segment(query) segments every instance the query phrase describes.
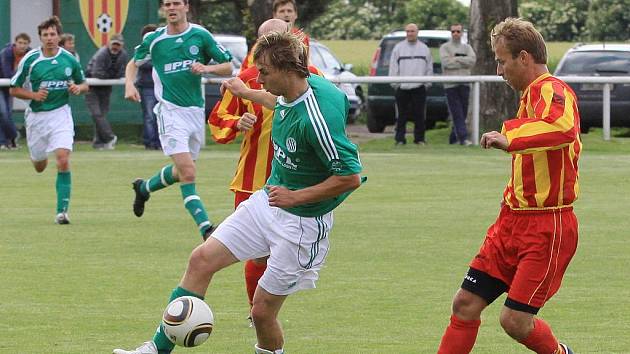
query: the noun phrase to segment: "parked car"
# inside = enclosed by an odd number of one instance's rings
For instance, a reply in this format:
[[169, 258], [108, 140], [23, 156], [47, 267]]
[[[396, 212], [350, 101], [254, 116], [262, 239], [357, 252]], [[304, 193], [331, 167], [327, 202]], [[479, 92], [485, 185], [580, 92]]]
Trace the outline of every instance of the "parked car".
[[[229, 50], [233, 57], [232, 61], [233, 67], [233, 76], [237, 76], [240, 70], [241, 65], [248, 51], [247, 41], [245, 37], [240, 35], [224, 34], [212, 34], [215, 40]], [[214, 107], [216, 103], [221, 99], [220, 90], [220, 84], [205, 84], [205, 116], [207, 117]], [[217, 77], [215, 76], [209, 75], [208, 77]]]
[[[369, 132], [383, 132], [386, 126], [394, 124], [395, 120], [395, 93], [390, 84], [368, 84], [367, 103], [366, 109], [367, 113], [367, 124]], [[404, 30], [397, 30], [385, 35], [381, 40], [372, 60], [370, 74], [372, 76], [388, 76], [390, 58], [394, 46], [401, 41], [406, 39], [406, 34]], [[427, 110], [426, 119], [426, 128], [433, 128], [436, 122], [448, 119], [448, 109], [443, 85], [434, 83], [428, 88], [426, 106]], [[422, 41], [431, 49], [434, 63], [434, 74], [438, 75], [442, 73], [439, 54], [439, 47], [452, 38], [449, 30], [419, 30], [418, 39]], [[462, 37], [462, 42], [467, 43], [467, 32]]]
[[[351, 72], [352, 64], [343, 64], [332, 52], [328, 47], [315, 40], [311, 39], [309, 49], [309, 56], [310, 64], [315, 66], [323, 72], [326, 78], [330, 79], [335, 78], [354, 78], [357, 76]], [[342, 83], [337, 85], [347, 96], [350, 104], [350, 108], [348, 116], [348, 123], [354, 123], [361, 112], [364, 100], [363, 90], [360, 85], [353, 83]]]
[[[630, 44], [590, 44], [588, 45], [577, 45], [567, 51], [559, 63], [554, 73], [555, 76], [630, 76]], [[602, 127], [603, 103], [603, 84], [583, 83], [569, 83], [577, 95], [581, 122], [581, 129], [583, 133], [587, 133], [590, 127], [597, 126]], [[611, 104], [610, 110], [611, 126], [630, 126], [630, 84], [613, 84], [610, 94]]]

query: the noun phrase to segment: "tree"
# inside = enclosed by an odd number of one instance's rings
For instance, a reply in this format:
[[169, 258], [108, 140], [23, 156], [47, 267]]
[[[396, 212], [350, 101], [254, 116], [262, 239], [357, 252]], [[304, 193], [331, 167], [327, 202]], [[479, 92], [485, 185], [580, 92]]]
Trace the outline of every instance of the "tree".
[[450, 25], [456, 23], [460, 23], [464, 24], [468, 23], [468, 19], [467, 8], [462, 4], [455, 0], [409, 0], [404, 6], [406, 17], [403, 24], [410, 23], [416, 23], [422, 29], [450, 29]]
[[586, 22], [586, 26], [590, 39], [598, 41], [626, 40], [630, 29], [630, 14], [628, 10], [630, 7], [630, 0], [591, 0], [588, 11], [588, 18]]
[[[491, 48], [490, 39], [490, 33], [495, 25], [508, 17], [517, 17], [517, 0], [472, 0], [470, 7], [470, 28], [468, 36], [469, 42], [477, 54], [477, 62], [472, 71], [473, 75], [496, 75], [496, 64], [494, 54]], [[518, 97], [516, 92], [504, 83], [485, 83], [481, 85], [480, 100], [480, 131], [496, 130], [500, 129], [503, 120], [514, 117], [518, 106]]]
[[519, 10], [520, 16], [533, 23], [547, 41], [573, 41], [584, 37], [589, 4], [589, 0], [566, 0], [562, 2], [555, 0], [524, 0], [519, 5]]

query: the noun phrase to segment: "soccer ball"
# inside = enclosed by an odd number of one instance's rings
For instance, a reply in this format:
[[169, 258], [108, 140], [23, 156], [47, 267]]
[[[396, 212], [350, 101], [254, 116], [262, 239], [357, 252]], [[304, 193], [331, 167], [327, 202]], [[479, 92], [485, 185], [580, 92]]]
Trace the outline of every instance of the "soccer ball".
[[96, 22], [96, 26], [98, 31], [102, 33], [106, 33], [110, 32], [111, 28], [112, 28], [113, 22], [112, 18], [106, 13], [102, 13], [97, 19]]
[[169, 303], [163, 315], [162, 323], [164, 332], [169, 339], [177, 345], [187, 347], [193, 347], [204, 343], [212, 332], [214, 320], [212, 311], [204, 301], [198, 298], [190, 296], [184, 296], [176, 299]]

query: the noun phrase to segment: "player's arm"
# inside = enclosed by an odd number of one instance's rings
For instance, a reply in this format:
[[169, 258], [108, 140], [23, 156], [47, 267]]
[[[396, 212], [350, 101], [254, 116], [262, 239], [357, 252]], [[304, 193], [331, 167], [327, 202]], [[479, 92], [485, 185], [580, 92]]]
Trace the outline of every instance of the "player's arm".
[[218, 143], [225, 144], [233, 141], [236, 137], [241, 129], [238, 126], [241, 119], [241, 115], [245, 113], [245, 107], [241, 99], [230, 92], [230, 91], [226, 91], [220, 101], [218, 101], [210, 114], [208, 121], [212, 138]]
[[233, 67], [231, 62], [227, 62], [218, 64], [206, 65], [196, 62], [191, 65], [191, 72], [195, 74], [201, 75], [206, 74], [212, 74], [222, 76], [230, 76], [232, 73]]
[[331, 176], [319, 184], [302, 189], [293, 191], [281, 186], [267, 186], [270, 207], [271, 206], [283, 208], [288, 208], [329, 199], [354, 189], [358, 188], [361, 184], [361, 179], [358, 173], [344, 176], [336, 175]]
[[546, 82], [542, 86], [537, 97], [531, 97], [531, 102], [535, 102], [533, 109], [533, 117], [508, 120], [504, 122], [501, 134], [506, 137], [508, 145], [506, 151], [519, 154], [540, 151], [559, 149], [575, 141], [579, 135], [578, 124], [579, 120], [576, 99], [573, 93], [558, 82]]
[[48, 90], [44, 87], [40, 88], [39, 90], [34, 92], [20, 87], [11, 87], [9, 91], [11, 96], [22, 99], [29, 100], [33, 100], [38, 102], [42, 102], [46, 99], [48, 94]]
[[236, 96], [258, 103], [264, 106], [269, 109], [274, 109], [277, 100], [277, 96], [272, 94], [267, 91], [263, 90], [258, 90], [252, 89], [246, 86], [241, 79], [237, 77], [229, 79], [223, 82], [221, 88], [222, 94], [226, 89]]
[[137, 102], [141, 101], [140, 95], [135, 85], [138, 69], [139, 63], [132, 59], [127, 63], [125, 70], [125, 99]]
[[80, 84], [71, 83], [68, 87], [69, 92], [73, 94], [74, 95], [80, 95], [89, 91], [89, 87], [86, 82], [84, 82]]

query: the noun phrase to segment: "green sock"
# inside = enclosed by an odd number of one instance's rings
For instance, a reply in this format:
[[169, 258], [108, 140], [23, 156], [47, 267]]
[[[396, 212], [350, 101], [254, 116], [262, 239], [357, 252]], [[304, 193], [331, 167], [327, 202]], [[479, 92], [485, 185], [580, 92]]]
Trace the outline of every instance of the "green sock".
[[196, 192], [195, 183], [190, 183], [186, 184], [181, 184], [180, 187], [185, 207], [193, 218], [198, 227], [201, 234], [203, 236], [205, 232], [212, 224], [209, 220], [207, 213], [203, 204], [200, 198]]
[[[168, 338], [164, 333], [161, 324], [160, 324], [153, 338], [153, 342], [154, 342], [158, 350], [159, 354], [169, 354], [173, 349], [175, 345]], [[169, 303], [175, 299], [184, 296], [193, 296], [203, 300], [205, 298], [197, 294], [191, 292], [179, 286], [173, 290], [169, 299]]]
[[168, 165], [164, 167], [159, 172], [145, 181], [141, 188], [142, 192], [148, 194], [159, 190], [167, 187], [177, 182], [173, 175], [173, 165]]
[[63, 172], [58, 172], [56, 181], [57, 203], [57, 213], [68, 212], [71, 190], [71, 171], [65, 171]]

